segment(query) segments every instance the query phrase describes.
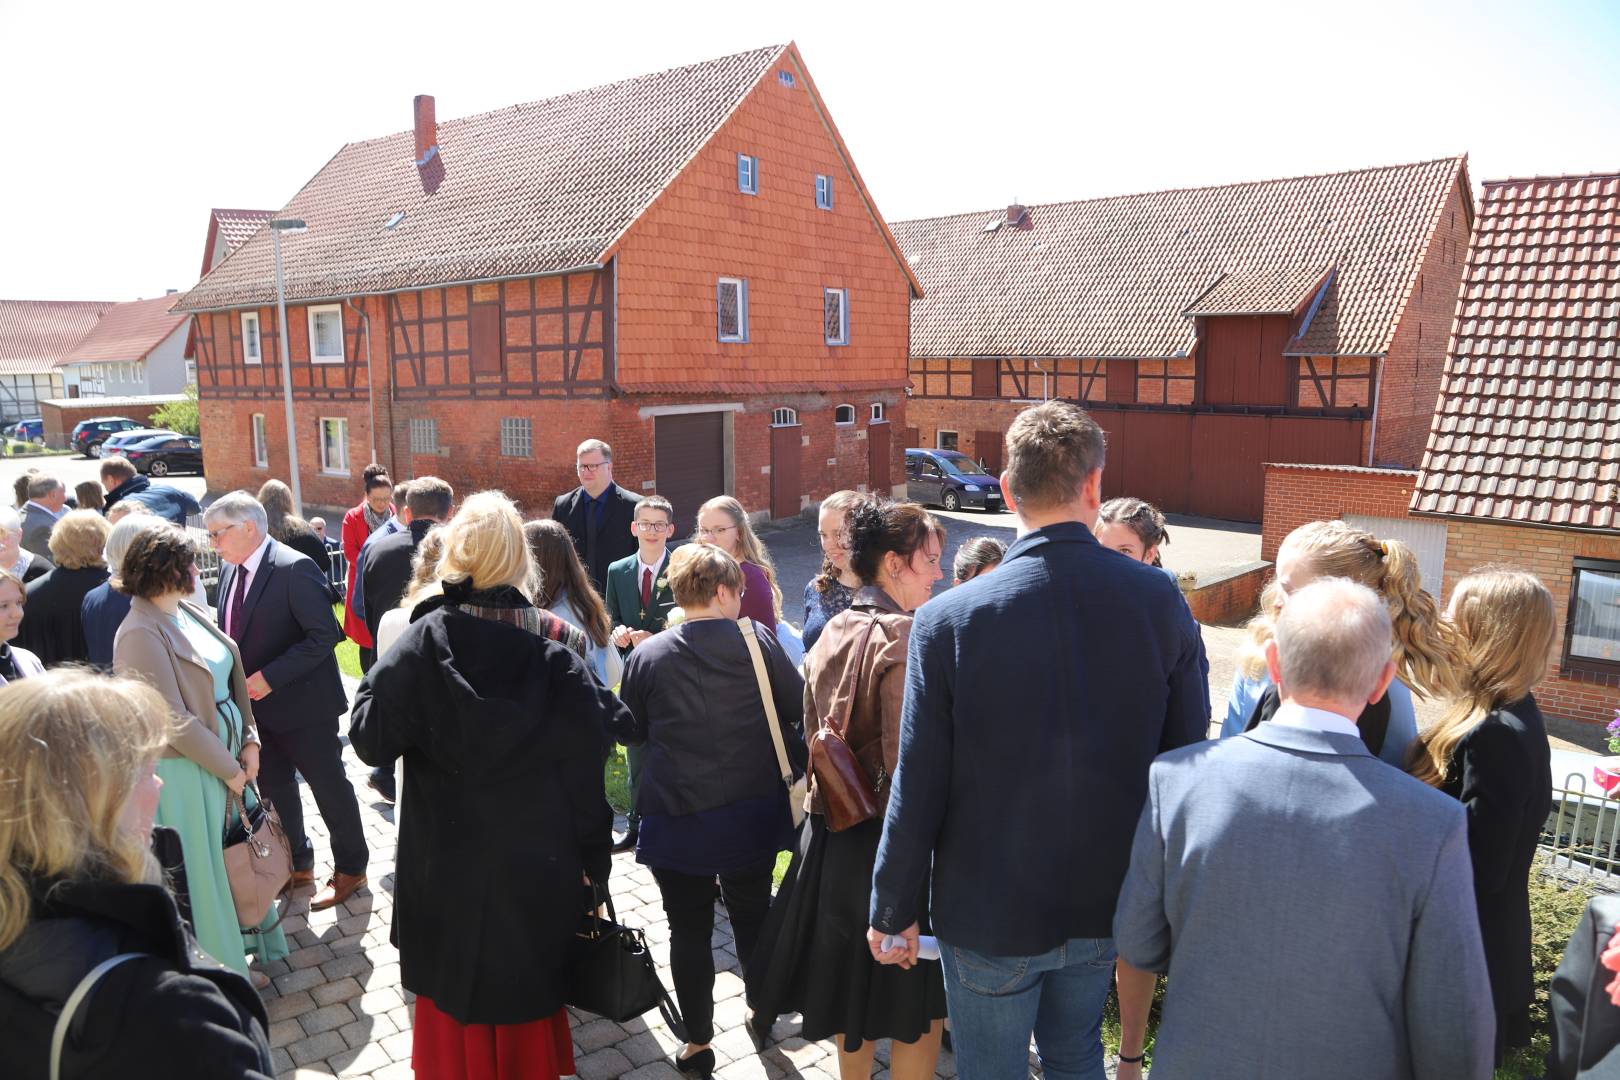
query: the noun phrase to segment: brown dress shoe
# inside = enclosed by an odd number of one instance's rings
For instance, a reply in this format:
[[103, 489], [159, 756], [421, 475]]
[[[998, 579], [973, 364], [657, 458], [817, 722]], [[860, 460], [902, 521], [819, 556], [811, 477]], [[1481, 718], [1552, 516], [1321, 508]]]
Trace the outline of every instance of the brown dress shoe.
[[311, 900], [310, 911], [316, 911], [328, 909], [344, 902], [353, 895], [356, 891], [367, 883], [367, 876], [336, 873], [327, 883], [325, 889]]
[[297, 889], [314, 886], [314, 870], [292, 870], [290, 878], [290, 888]]

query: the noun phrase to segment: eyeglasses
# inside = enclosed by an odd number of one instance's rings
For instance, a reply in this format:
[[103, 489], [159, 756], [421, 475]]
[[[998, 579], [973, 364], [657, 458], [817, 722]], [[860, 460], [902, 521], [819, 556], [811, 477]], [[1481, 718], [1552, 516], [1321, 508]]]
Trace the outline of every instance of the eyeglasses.
[[581, 473], [593, 473], [611, 464], [605, 461], [596, 463], [576, 463], [576, 470]]
[[239, 526], [242, 522], [234, 522], [216, 530], [211, 529], [207, 531], [211, 542], [217, 542], [220, 536], [232, 529]]
[[634, 523], [637, 530], [644, 533], [653, 533], [655, 534], [665, 532], [673, 528], [673, 524], [669, 522], [641, 521], [637, 521]]
[[697, 539], [701, 539], [718, 536], [728, 531], [738, 529], [737, 525], [729, 525], [712, 529], [708, 528], [699, 527], [695, 530], [694, 535]]

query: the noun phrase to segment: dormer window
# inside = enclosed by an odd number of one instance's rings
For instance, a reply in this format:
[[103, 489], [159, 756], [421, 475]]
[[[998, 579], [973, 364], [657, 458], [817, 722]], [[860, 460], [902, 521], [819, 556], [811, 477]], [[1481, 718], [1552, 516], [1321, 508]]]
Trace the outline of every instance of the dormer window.
[[744, 194], [757, 195], [759, 179], [758, 164], [757, 157], [741, 154], [737, 154], [738, 191]]

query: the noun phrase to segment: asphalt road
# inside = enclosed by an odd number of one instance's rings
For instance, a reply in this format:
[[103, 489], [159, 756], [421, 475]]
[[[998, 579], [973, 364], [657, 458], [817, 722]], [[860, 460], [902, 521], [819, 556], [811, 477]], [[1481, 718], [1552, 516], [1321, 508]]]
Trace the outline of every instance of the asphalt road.
[[[3, 483], [1, 498], [7, 498], [17, 477], [32, 467], [44, 472], [59, 476], [68, 487], [70, 494], [77, 484], [85, 480], [99, 481], [99, 460], [85, 458], [77, 454], [70, 456], [59, 455], [40, 457], [14, 458], [0, 458], [0, 479]], [[200, 500], [207, 488], [203, 476], [181, 476], [166, 477], [161, 481], [188, 492]]]

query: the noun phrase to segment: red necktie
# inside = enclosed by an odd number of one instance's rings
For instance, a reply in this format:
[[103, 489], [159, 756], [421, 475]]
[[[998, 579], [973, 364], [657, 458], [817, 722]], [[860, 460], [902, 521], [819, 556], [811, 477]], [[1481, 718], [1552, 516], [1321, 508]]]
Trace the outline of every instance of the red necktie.
[[644, 568], [641, 586], [641, 605], [644, 611], [650, 604], [651, 596], [652, 570]]

